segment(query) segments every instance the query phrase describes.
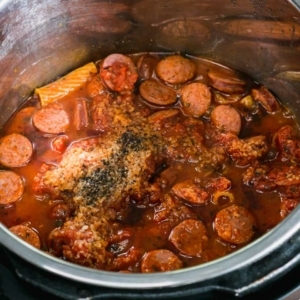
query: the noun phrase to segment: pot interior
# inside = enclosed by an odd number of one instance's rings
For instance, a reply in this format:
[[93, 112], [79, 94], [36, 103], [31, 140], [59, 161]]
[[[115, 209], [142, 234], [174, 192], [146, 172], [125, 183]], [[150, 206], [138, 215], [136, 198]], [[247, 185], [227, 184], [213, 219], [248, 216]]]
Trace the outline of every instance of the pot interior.
[[[0, 57], [0, 128], [4, 125], [12, 114], [36, 88], [41, 86], [79, 66], [91, 61], [96, 61], [111, 53], [162, 52], [178, 52], [206, 58], [248, 74], [255, 80], [265, 85], [272, 90], [295, 115], [299, 120], [300, 88], [300, 29], [298, 3], [290, 1], [269, 0], [265, 1], [187, 0], [162, 1], [158, 0], [81, 1], [77, 0], [67, 1], [62, 0], [28, 1], [3, 1], [0, 5], [1, 50]], [[288, 220], [288, 226], [296, 226], [296, 216]], [[268, 242], [275, 243], [275, 238], [269, 235]], [[213, 262], [211, 272], [215, 265]], [[216, 272], [221, 271], [216, 267]]]

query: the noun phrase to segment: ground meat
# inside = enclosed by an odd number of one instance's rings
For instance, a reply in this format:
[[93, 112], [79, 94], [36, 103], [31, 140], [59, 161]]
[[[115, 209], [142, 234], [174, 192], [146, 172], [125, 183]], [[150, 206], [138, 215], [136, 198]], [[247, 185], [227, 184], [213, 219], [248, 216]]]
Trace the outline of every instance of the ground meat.
[[282, 218], [284, 218], [292, 211], [298, 206], [299, 202], [300, 199], [282, 199], [281, 203], [281, 207], [280, 214]]
[[262, 157], [266, 154], [269, 148], [265, 137], [263, 136], [256, 136], [243, 140], [238, 139], [232, 140], [232, 141], [227, 147], [227, 151], [231, 156], [234, 161], [239, 165], [244, 166]]
[[86, 212], [81, 212], [73, 219], [64, 223], [63, 227], [55, 229], [50, 233], [48, 240], [49, 251], [55, 255], [63, 257], [70, 261], [86, 266], [104, 268], [111, 262], [111, 254], [106, 251], [106, 247], [108, 246], [109, 225], [104, 217], [101, 219], [91, 216], [88, 221], [85, 216]]
[[182, 221], [186, 219], [197, 219], [197, 217], [196, 213], [186, 206], [179, 201], [174, 199], [169, 195], [166, 195], [162, 202], [163, 203], [161, 203], [155, 207], [155, 210], [153, 219], [158, 222], [161, 222], [166, 221], [173, 225], [174, 226], [178, 224]]

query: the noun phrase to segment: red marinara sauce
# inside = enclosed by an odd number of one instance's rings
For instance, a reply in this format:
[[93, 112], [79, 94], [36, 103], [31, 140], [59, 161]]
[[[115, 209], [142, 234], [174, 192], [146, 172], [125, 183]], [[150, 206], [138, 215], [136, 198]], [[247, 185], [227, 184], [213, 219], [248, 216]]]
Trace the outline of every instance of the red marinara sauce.
[[[276, 225], [298, 205], [300, 197], [299, 132], [295, 119], [272, 92], [246, 75], [204, 59], [174, 54], [143, 53], [131, 55], [113, 54], [96, 63], [96, 72], [89, 74], [79, 88], [72, 89], [76, 76], [59, 87], [66, 93], [62, 98], [43, 103], [42, 94], [33, 94], [11, 118], [2, 130], [0, 140], [0, 221], [17, 235], [38, 248], [74, 263], [105, 270], [128, 272], [154, 272], [169, 271], [201, 264], [234, 252], [262, 235]], [[56, 93], [59, 85], [54, 82], [46, 92]]]

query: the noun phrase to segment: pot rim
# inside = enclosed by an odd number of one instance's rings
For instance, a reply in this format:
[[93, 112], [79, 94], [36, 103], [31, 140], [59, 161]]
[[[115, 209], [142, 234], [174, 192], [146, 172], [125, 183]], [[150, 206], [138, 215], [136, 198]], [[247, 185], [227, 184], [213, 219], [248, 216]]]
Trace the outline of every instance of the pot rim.
[[53, 257], [46, 253], [33, 247], [16, 236], [11, 232], [2, 224], [0, 224], [0, 240], [3, 246], [28, 262], [44, 270], [65, 278], [82, 283], [98, 286], [122, 289], [148, 289], [172, 287], [187, 285], [215, 278], [222, 275], [227, 274], [251, 264], [265, 257], [282, 245], [295, 234], [300, 231], [300, 205], [285, 219], [267, 233], [250, 244], [237, 251], [226, 256], [201, 265], [180, 270], [162, 273], [143, 274], [139, 273], [133, 274], [127, 274], [97, 270], [81, 266]]

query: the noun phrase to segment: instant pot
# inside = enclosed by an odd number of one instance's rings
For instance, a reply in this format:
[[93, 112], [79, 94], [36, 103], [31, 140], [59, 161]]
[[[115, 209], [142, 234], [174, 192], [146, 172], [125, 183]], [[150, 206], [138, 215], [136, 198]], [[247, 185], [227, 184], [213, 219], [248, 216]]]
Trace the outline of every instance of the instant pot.
[[[0, 128], [12, 114], [36, 88], [88, 62], [98, 60], [111, 53], [162, 52], [177, 52], [204, 57], [248, 74], [272, 90], [293, 113], [300, 119], [300, 0], [289, 0], [138, 0], [0, 0]], [[299, 273], [300, 251], [300, 208], [297, 208], [277, 226], [259, 239], [231, 255], [199, 266], [166, 273], [144, 274], [128, 274], [100, 271], [75, 265], [51, 256], [34, 248], [16, 237], [0, 223], [1, 263], [1, 282], [0, 296], [15, 295], [17, 288], [28, 292], [37, 289], [42, 293], [37, 299], [59, 297], [66, 299], [196, 299], [224, 299], [252, 297], [253, 293], [258, 293], [268, 299], [295, 296], [300, 285]]]

